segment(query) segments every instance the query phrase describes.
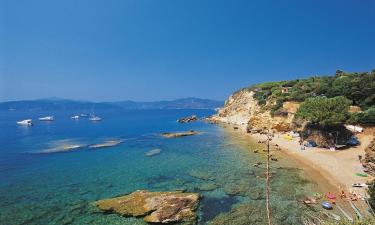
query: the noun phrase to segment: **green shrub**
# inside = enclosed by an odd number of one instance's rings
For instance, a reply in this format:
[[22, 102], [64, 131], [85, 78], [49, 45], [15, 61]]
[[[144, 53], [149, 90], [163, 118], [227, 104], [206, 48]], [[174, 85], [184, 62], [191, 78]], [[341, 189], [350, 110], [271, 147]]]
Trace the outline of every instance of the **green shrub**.
[[347, 121], [353, 124], [360, 124], [371, 125], [375, 125], [375, 105], [367, 110], [362, 112], [354, 113], [351, 114], [349, 120]]
[[309, 98], [304, 101], [299, 108], [296, 114], [296, 118], [300, 118], [308, 121], [314, 124], [318, 124], [322, 126], [336, 126], [346, 122], [349, 117], [348, 111], [351, 101], [346, 98], [342, 96], [337, 96], [339, 97], [329, 98], [323, 97]]
[[[338, 70], [335, 76], [322, 76], [320, 77], [316, 76], [305, 79], [299, 79], [288, 81], [270, 82], [254, 85], [247, 89], [258, 90], [255, 96], [260, 105], [265, 105], [267, 100], [271, 99], [275, 99], [283, 101], [297, 101], [302, 102], [309, 98], [323, 96], [330, 98], [339, 96], [343, 96], [352, 101], [353, 104], [359, 106], [364, 110], [369, 109], [370, 107], [375, 105], [375, 71], [360, 73], [348, 73]], [[281, 93], [281, 87], [289, 87], [289, 93]]]

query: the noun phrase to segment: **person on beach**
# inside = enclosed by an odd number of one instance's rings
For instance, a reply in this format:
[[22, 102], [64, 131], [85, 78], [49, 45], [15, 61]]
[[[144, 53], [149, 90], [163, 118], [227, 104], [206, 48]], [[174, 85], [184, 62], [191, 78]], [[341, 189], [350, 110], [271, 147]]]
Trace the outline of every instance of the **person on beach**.
[[301, 151], [305, 150], [305, 148], [303, 144], [303, 140], [301, 138], [299, 141]]

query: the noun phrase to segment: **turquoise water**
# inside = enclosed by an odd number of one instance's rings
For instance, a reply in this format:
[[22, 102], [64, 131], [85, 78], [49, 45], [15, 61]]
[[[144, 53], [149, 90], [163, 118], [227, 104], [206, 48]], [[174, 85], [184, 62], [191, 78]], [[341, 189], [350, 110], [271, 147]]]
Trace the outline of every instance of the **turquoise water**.
[[[265, 220], [264, 193], [264, 168], [253, 168], [253, 164], [264, 159], [261, 154], [254, 154], [251, 149], [259, 147], [239, 135], [217, 126], [200, 122], [185, 124], [176, 123], [177, 118], [194, 114], [205, 116], [212, 114], [211, 110], [154, 110], [150, 111], [105, 111], [96, 113], [105, 119], [97, 124], [83, 119], [75, 121], [69, 119], [75, 112], [48, 112], [43, 114], [36, 112], [0, 112], [0, 224], [145, 224], [141, 218], [124, 218], [114, 214], [102, 214], [91, 204], [96, 200], [113, 197], [140, 189], [155, 191], [166, 191], [181, 190], [201, 193], [203, 197], [198, 212], [200, 224], [210, 223], [215, 224], [263, 224]], [[277, 224], [300, 224], [302, 216], [306, 209], [296, 201], [307, 192], [311, 184], [303, 178], [302, 171], [288, 167], [280, 157], [279, 162], [275, 162], [272, 169], [275, 174], [272, 180], [272, 200], [273, 218]], [[68, 144], [77, 144], [84, 145], [100, 143], [109, 139], [120, 139], [125, 141], [117, 146], [95, 150], [84, 147], [76, 151], [50, 154], [38, 154], [38, 152]], [[33, 127], [24, 127], [16, 125], [15, 121], [31, 117], [35, 119], [45, 115], [54, 114], [56, 121], [50, 123], [36, 121]], [[160, 136], [161, 132], [183, 131], [190, 129], [201, 131], [200, 135], [174, 139], [167, 139]], [[161, 153], [152, 157], [144, 157], [145, 153], [156, 148], [161, 149]]]

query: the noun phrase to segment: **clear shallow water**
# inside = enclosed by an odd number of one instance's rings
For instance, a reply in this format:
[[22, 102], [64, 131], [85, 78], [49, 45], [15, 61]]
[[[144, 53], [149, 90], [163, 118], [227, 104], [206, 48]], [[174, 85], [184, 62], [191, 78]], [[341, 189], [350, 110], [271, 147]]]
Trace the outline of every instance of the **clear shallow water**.
[[[176, 123], [177, 118], [194, 114], [205, 116], [214, 113], [208, 110], [156, 110], [152, 111], [105, 111], [96, 113], [105, 119], [97, 124], [84, 119], [74, 121], [69, 119], [75, 112], [49, 112], [44, 114], [54, 114], [56, 122], [39, 122], [34, 119], [45, 115], [35, 112], [0, 112], [0, 220], [3, 224], [145, 224], [141, 218], [125, 218], [112, 214], [103, 214], [90, 204], [94, 201], [132, 192], [138, 189], [145, 189], [153, 191], [163, 191], [184, 190], [192, 192], [198, 192], [203, 195], [198, 212], [200, 224], [210, 223], [215, 224], [263, 224], [265, 218], [264, 197], [264, 169], [251, 166], [257, 161], [263, 160], [262, 156], [253, 153], [250, 149], [259, 147], [240, 136], [222, 128], [201, 122], [185, 124]], [[301, 171], [287, 167], [282, 160], [273, 166], [273, 171], [277, 174], [272, 181], [272, 203], [275, 221], [279, 224], [299, 224], [302, 213], [306, 210], [296, 201], [309, 190], [310, 184], [301, 177]], [[83, 148], [77, 151], [51, 154], [35, 154], [58, 145], [73, 144], [80, 144], [84, 145], [100, 143], [108, 139], [124, 139], [123, 143], [115, 147], [100, 149]], [[184, 131], [190, 129], [201, 131], [200, 135], [174, 139], [166, 139], [157, 135], [162, 132]], [[30, 117], [36, 121], [33, 127], [16, 126], [15, 121]], [[161, 153], [153, 157], [144, 157], [145, 153], [156, 148], [161, 149]]]

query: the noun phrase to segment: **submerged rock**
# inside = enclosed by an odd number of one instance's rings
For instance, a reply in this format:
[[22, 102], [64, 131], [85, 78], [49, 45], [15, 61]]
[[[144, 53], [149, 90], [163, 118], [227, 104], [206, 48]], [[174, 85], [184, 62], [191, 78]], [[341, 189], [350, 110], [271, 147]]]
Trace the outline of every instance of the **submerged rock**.
[[212, 172], [206, 171], [197, 170], [193, 170], [188, 173], [191, 177], [192, 177], [202, 180], [214, 180], [214, 174]]
[[145, 216], [144, 218], [145, 222], [156, 223], [185, 222], [191, 222], [196, 220], [196, 216], [195, 211], [198, 205], [200, 196], [196, 193], [168, 192], [151, 192], [143, 190], [139, 190], [127, 195], [110, 199], [100, 200], [94, 203], [102, 210], [106, 212], [114, 212], [124, 216]]
[[102, 143], [90, 145], [89, 148], [93, 148], [94, 149], [99, 148], [103, 148], [112, 147], [120, 144], [124, 141], [118, 140], [109, 140], [107, 141], [106, 141]]
[[164, 137], [169, 138], [174, 138], [188, 136], [195, 135], [199, 134], [199, 132], [192, 130], [184, 132], [182, 132], [172, 133], [168, 132], [160, 134]]
[[155, 149], [151, 150], [145, 153], [145, 156], [150, 157], [160, 154], [161, 150], [162, 149]]
[[205, 183], [201, 185], [197, 188], [201, 191], [212, 191], [218, 188], [218, 186], [214, 183]]

